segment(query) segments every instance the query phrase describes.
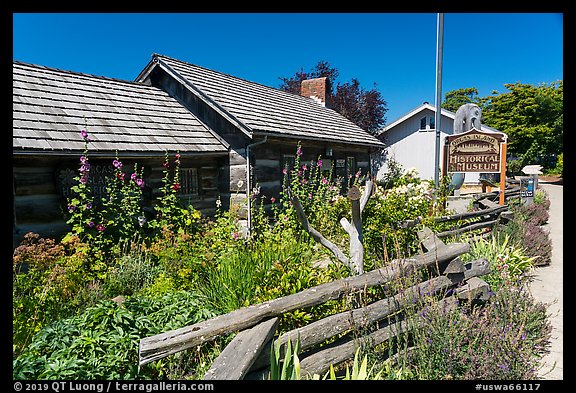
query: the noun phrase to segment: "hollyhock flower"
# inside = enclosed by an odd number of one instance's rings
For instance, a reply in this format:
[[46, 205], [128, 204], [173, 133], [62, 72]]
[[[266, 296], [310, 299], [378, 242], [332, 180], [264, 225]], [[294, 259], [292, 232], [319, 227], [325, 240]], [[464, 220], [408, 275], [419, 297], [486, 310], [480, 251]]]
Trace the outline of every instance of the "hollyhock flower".
[[234, 240], [238, 240], [240, 237], [240, 233], [238, 232], [234, 232], [232, 235], [232, 236]]
[[304, 164], [302, 168], [304, 172], [305, 171], [308, 169], [306, 164], [305, 165]]
[[88, 158], [86, 156], [82, 155], [80, 158], [80, 162], [83, 164], [85, 164], [87, 162]]
[[162, 164], [165, 168], [169, 168], [170, 166], [168, 162], [166, 161]]
[[89, 181], [88, 180], [87, 176], [82, 176], [79, 180], [81, 184], [85, 184]]
[[96, 228], [99, 232], [103, 232], [105, 229], [104, 225], [100, 224], [98, 224], [97, 223]]
[[88, 203], [85, 205], [86, 209], [90, 210], [93, 206], [92, 203], [88, 202], [90, 203]]
[[116, 174], [117, 178], [123, 181], [125, 178], [125, 174], [124, 172], [120, 172], [117, 175]]
[[318, 167], [322, 167], [323, 165], [323, 163], [321, 159], [318, 159], [317, 164]]
[[303, 153], [301, 147], [299, 146], [297, 150], [297, 154], [298, 156], [302, 156]]
[[92, 221], [91, 221], [87, 223], [87, 225], [90, 229], [91, 228], [95, 226], [95, 223]]
[[285, 176], [287, 174], [287, 170], [285, 167], [282, 171], [282, 172]]
[[276, 198], [275, 197], [271, 197], [270, 201], [273, 203], [277, 202], [276, 201]]
[[329, 183], [327, 179], [323, 177], [321, 180], [321, 182], [323, 185], [327, 185]]
[[76, 206], [72, 204], [71, 204], [70, 203], [67, 207], [69, 212], [72, 213], [74, 210], [75, 212]]
[[137, 178], [136, 177], [135, 182], [138, 186], [142, 188], [144, 187], [144, 183], [143, 179]]
[[174, 183], [172, 186], [173, 190], [177, 192], [178, 192], [181, 187], [179, 183]]
[[139, 216], [138, 219], [138, 223], [141, 228], [146, 222], [146, 218], [143, 216]]
[[134, 180], [134, 182], [137, 178], [137, 174], [135, 173], [134, 172], [131, 176], [131, 180]]
[[88, 134], [86, 130], [84, 128], [83, 130], [82, 128], [81, 133], [82, 138], [86, 139], [88, 138]]
[[122, 168], [123, 165], [122, 162], [119, 161], [115, 159], [114, 161], [113, 159], [113, 165], [114, 167], [120, 169], [118, 168]]

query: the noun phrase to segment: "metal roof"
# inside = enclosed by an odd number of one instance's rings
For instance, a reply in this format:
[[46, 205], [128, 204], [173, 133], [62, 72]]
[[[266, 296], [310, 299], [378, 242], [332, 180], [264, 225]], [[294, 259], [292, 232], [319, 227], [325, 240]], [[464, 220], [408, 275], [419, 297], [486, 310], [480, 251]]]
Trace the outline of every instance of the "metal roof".
[[178, 80], [183, 80], [191, 87], [190, 91], [196, 94], [208, 104], [236, 123], [241, 123], [239, 128], [249, 136], [258, 135], [268, 135], [304, 139], [308, 139], [380, 147], [384, 146], [382, 142], [337, 112], [323, 106], [312, 99], [293, 94], [277, 89], [161, 55], [154, 54], [152, 60], [136, 80], [141, 82], [153, 68], [159, 66]]
[[117, 150], [125, 154], [159, 155], [158, 153], [179, 151], [184, 154], [226, 153], [229, 147], [219, 136], [176, 100], [160, 89], [138, 83], [39, 66], [15, 61], [13, 67], [13, 154], [36, 152], [65, 154], [84, 151], [84, 141], [80, 133], [85, 127], [92, 141], [89, 148], [92, 153], [113, 153]]

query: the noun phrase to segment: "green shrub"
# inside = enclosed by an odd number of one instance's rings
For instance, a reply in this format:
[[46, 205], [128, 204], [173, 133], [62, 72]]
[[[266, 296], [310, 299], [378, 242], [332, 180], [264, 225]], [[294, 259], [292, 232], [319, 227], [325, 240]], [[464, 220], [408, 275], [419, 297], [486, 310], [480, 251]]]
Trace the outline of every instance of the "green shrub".
[[138, 351], [140, 338], [189, 325], [213, 317], [215, 312], [205, 307], [204, 298], [189, 292], [176, 292], [158, 298], [138, 297], [127, 298], [121, 305], [111, 301], [102, 301], [74, 317], [57, 320], [39, 331], [24, 352], [13, 361], [13, 379], [140, 379], [161, 378], [166, 375], [174, 359], [167, 359], [139, 367]]

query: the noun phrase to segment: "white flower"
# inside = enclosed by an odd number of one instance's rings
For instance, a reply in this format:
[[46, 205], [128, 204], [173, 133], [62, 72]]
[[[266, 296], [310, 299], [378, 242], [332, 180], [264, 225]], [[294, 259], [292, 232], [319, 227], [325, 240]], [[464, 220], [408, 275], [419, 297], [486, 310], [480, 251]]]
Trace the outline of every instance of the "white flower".
[[240, 188], [242, 187], [244, 183], [243, 180], [239, 180], [237, 183], [237, 187]]
[[218, 199], [217, 198], [216, 205], [219, 209], [222, 205], [222, 203], [220, 199]]

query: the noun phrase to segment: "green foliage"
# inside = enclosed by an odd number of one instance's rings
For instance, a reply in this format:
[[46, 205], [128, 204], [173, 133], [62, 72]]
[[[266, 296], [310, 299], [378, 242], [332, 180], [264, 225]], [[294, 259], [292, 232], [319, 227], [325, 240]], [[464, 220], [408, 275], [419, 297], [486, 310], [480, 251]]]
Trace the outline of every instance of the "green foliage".
[[91, 303], [99, 295], [94, 285], [95, 277], [87, 268], [87, 258], [86, 247], [75, 238], [71, 242], [56, 244], [52, 239], [42, 239], [36, 234], [30, 233], [25, 236], [20, 246], [15, 249], [13, 260], [14, 264], [12, 292], [13, 296], [13, 349], [15, 354], [20, 353], [30, 342], [34, 334], [47, 324], [56, 319], [66, 317], [74, 313], [79, 306]]
[[300, 380], [300, 364], [298, 356], [300, 345], [299, 337], [295, 343], [293, 348], [290, 340], [285, 344], [284, 355], [282, 360], [280, 353], [281, 346], [278, 340], [274, 341], [273, 349], [270, 353], [270, 367], [269, 380]]
[[58, 320], [39, 331], [25, 351], [13, 361], [13, 379], [147, 379], [163, 377], [162, 368], [168, 365], [161, 362], [139, 368], [138, 363], [138, 347], [141, 338], [188, 325], [213, 317], [213, 311], [204, 307], [204, 299], [192, 293], [186, 292], [175, 292], [158, 298], [138, 297], [128, 298], [121, 306], [111, 301], [102, 301], [77, 316]]
[[416, 229], [402, 230], [398, 227], [398, 223], [405, 220], [424, 218], [433, 213], [434, 207], [433, 188], [429, 182], [421, 181], [414, 170], [410, 170], [394, 181], [394, 187], [386, 190], [378, 187], [368, 202], [363, 213], [363, 242], [367, 251], [379, 257], [385, 254], [393, 256], [395, 252], [409, 255], [417, 251], [417, 242]]
[[149, 227], [158, 230], [166, 227], [175, 232], [186, 233], [194, 232], [199, 228], [198, 222], [201, 217], [200, 213], [191, 206], [183, 207], [178, 198], [178, 193], [181, 187], [180, 182], [180, 154], [176, 153], [175, 158], [171, 164], [167, 151], [163, 165], [165, 169], [162, 181], [163, 185], [160, 190], [162, 195], [158, 199], [154, 208], [156, 213], [155, 219], [149, 223]]
[[534, 265], [535, 257], [526, 256], [525, 250], [517, 245], [512, 243], [511, 238], [507, 233], [503, 236], [493, 236], [489, 239], [485, 239], [481, 237], [475, 237], [471, 243], [471, 247], [470, 252], [462, 256], [463, 261], [468, 261], [476, 259], [485, 258], [489, 261], [490, 265], [491, 273], [483, 277], [494, 291], [499, 290], [502, 286], [507, 285], [515, 284], [526, 276]]
[[478, 89], [474, 87], [470, 88], [462, 88], [450, 91], [446, 93], [444, 101], [441, 106], [444, 109], [454, 112], [456, 112], [460, 106], [470, 103], [479, 104]]
[[541, 164], [547, 169], [554, 167], [556, 161], [551, 159], [562, 152], [563, 124], [563, 81], [559, 81], [548, 84], [533, 85], [518, 83], [504, 85], [510, 91], [502, 94], [495, 94], [482, 99], [483, 123], [508, 134], [508, 152], [513, 155], [522, 157], [524, 165], [529, 164]]

